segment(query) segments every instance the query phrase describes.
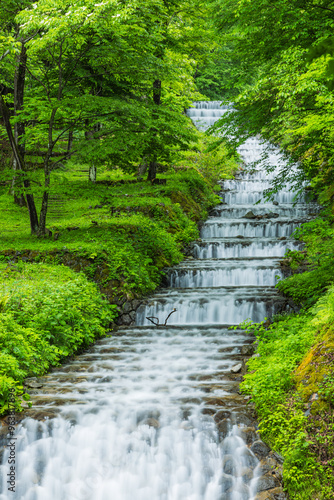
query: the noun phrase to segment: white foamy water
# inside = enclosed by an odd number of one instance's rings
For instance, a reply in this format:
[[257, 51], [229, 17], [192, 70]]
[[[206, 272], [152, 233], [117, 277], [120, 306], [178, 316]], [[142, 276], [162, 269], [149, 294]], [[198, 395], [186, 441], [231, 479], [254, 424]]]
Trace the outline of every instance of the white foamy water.
[[[43, 422], [27, 418], [17, 432], [17, 472], [16, 495], [6, 493], [5, 477], [6, 465], [2, 465], [2, 498], [37, 499], [142, 499], [220, 499], [223, 449], [218, 445], [218, 433], [213, 419], [201, 411], [211, 399], [228, 397], [230, 388], [222, 376], [233, 365], [242, 345], [249, 341], [242, 331], [229, 331], [225, 329], [169, 328], [158, 332], [153, 328], [134, 328], [119, 332], [117, 337], [100, 341], [88, 352], [49, 376], [41, 379], [48, 391], [35, 399], [35, 408], [61, 408], [58, 418]], [[237, 463], [244, 465], [257, 462], [234, 429], [229, 439], [236, 441], [238, 449]], [[5, 451], [4, 462], [9, 457]]]
[[282, 273], [278, 262], [271, 259], [261, 260], [254, 260], [247, 262], [238, 260], [222, 261], [212, 260], [214, 261], [203, 260], [200, 262], [192, 262], [179, 266], [169, 273], [169, 283], [170, 287], [183, 288], [214, 287], [229, 286], [274, 286], [277, 282], [277, 276], [282, 277]]
[[[294, 229], [316, 209], [301, 202], [292, 206], [294, 193], [287, 189], [276, 195], [279, 205], [270, 203], [252, 204], [260, 199], [274, 174], [267, 175], [260, 164], [253, 173], [239, 173], [236, 179], [222, 183], [222, 204], [218, 205], [201, 229], [201, 239], [193, 244], [193, 259], [186, 260], [168, 272], [166, 280], [169, 285], [144, 301], [137, 310], [136, 325], [116, 332], [113, 337], [100, 340], [89, 350], [47, 376], [41, 378], [42, 388], [32, 392], [33, 411], [18, 427], [16, 434], [16, 493], [8, 492], [7, 483], [9, 449], [5, 448], [0, 469], [0, 500], [253, 500], [256, 494], [259, 462], [244, 439], [245, 426], [254, 425], [247, 415], [244, 397], [238, 394], [238, 376], [231, 374], [231, 368], [242, 359], [243, 348], [253, 341], [240, 330], [227, 328], [249, 318], [256, 322], [284, 308], [284, 301], [277, 296], [274, 286], [281, 271], [277, 258], [282, 257], [287, 249], [299, 249], [301, 244], [290, 238]], [[194, 121], [199, 120], [199, 127], [205, 128], [229, 110], [229, 106], [221, 107], [219, 102], [199, 102], [188, 113]], [[265, 147], [258, 139], [251, 139], [239, 149], [245, 163], [258, 162]], [[269, 161], [280, 169], [283, 161], [275, 148], [269, 148]], [[254, 218], [243, 217], [251, 210]], [[162, 326], [169, 317], [167, 326]]]

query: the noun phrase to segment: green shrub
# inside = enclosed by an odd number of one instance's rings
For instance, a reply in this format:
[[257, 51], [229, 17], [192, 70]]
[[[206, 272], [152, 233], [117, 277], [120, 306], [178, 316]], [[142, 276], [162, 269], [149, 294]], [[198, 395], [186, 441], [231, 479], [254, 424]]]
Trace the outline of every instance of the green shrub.
[[326, 209], [320, 216], [309, 222], [304, 224], [295, 231], [295, 236], [306, 244], [306, 252], [287, 251], [286, 257], [290, 262], [291, 269], [298, 271], [298, 264], [308, 265], [308, 270], [305, 272], [294, 274], [286, 279], [280, 281], [276, 286], [283, 294], [292, 298], [296, 304], [308, 308], [315, 304], [319, 298], [323, 295], [334, 280], [334, 268], [333, 264], [334, 240], [333, 215]]
[[[272, 447], [283, 455], [285, 460], [283, 469], [284, 483], [291, 498], [295, 500], [307, 500], [315, 498], [326, 500], [333, 497], [334, 489], [334, 479], [332, 473], [333, 462], [322, 458], [324, 443], [327, 449], [332, 441], [334, 432], [333, 415], [326, 409], [333, 404], [333, 375], [330, 361], [333, 355], [334, 291], [333, 287], [319, 299], [314, 307], [299, 314], [277, 315], [269, 326], [265, 323], [250, 325], [245, 323], [245, 328], [256, 337], [258, 356], [249, 359], [247, 363], [248, 370], [241, 385], [241, 390], [251, 395], [258, 411], [261, 435]], [[316, 402], [309, 417], [304, 413], [310, 406], [309, 395], [318, 393], [320, 397]]]
[[103, 299], [96, 285], [88, 281], [82, 273], [78, 274], [64, 266], [55, 266], [47, 264], [25, 264], [21, 262], [16, 266], [2, 267], [1, 273], [3, 281], [0, 291], [0, 414], [8, 412], [8, 397], [11, 390], [15, 391], [15, 408], [18, 412], [22, 409], [21, 400], [30, 398], [24, 392], [22, 384], [26, 377], [42, 375], [51, 367], [58, 364], [62, 357], [73, 354], [105, 333], [109, 323], [115, 316], [115, 307]]
[[5, 292], [10, 295], [4, 311], [10, 311], [15, 321], [24, 327], [36, 332], [45, 341], [58, 348], [58, 353], [62, 356], [67, 356], [73, 354], [81, 347], [89, 344], [97, 337], [103, 335], [107, 326], [115, 316], [115, 306], [110, 305], [101, 295], [96, 285], [88, 281], [82, 273], [77, 273], [64, 266], [52, 266], [45, 264], [27, 264], [22, 271], [11, 272], [4, 287]]

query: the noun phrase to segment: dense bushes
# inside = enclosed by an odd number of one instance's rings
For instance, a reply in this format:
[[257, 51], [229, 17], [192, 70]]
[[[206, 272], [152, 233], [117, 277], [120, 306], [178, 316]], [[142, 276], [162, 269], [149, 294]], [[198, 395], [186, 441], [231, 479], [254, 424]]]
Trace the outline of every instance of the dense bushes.
[[[292, 276], [278, 283], [277, 288], [283, 293], [293, 299], [295, 303], [305, 308], [312, 306], [323, 295], [334, 280], [334, 268], [333, 264], [334, 246], [334, 239], [333, 216], [330, 211], [326, 210], [320, 216], [313, 220], [302, 225], [301, 228], [296, 230], [295, 234], [297, 238], [306, 243], [306, 251], [300, 252], [288, 252], [287, 259], [290, 266], [295, 272]], [[300, 264], [305, 272], [299, 274], [300, 268]]]
[[280, 315], [276, 317], [269, 327], [265, 323], [248, 326], [249, 331], [255, 333], [257, 341], [257, 355], [248, 361], [248, 372], [241, 387], [244, 392], [251, 394], [259, 415], [261, 435], [273, 448], [284, 456], [284, 483], [290, 495], [294, 500], [327, 499], [334, 498], [334, 459], [329, 455], [334, 446], [334, 402], [330, 394], [334, 387], [332, 383], [334, 372], [332, 362], [334, 355], [334, 288], [332, 287], [312, 308], [299, 314]]
[[261, 434], [271, 446], [284, 456], [284, 483], [290, 495], [295, 500], [307, 500], [312, 499], [325, 500], [334, 499], [334, 363], [334, 272], [333, 263], [334, 241], [333, 216], [330, 211], [324, 211], [319, 217], [303, 225], [295, 232], [295, 236], [305, 243], [305, 249], [301, 251], [288, 251], [283, 263], [291, 268], [292, 275], [278, 283], [277, 288], [301, 307], [299, 313], [276, 315], [269, 326], [267, 322], [255, 325], [245, 325], [255, 335], [257, 340], [256, 357], [252, 357], [248, 362], [248, 370], [241, 387], [244, 392], [251, 394], [259, 414]]
[[[0, 326], [0, 378], [1, 390], [0, 403], [2, 407], [0, 414], [6, 411], [6, 401], [10, 387], [16, 387], [17, 394], [21, 394], [24, 377], [44, 374], [51, 366], [57, 365], [63, 357], [74, 354], [81, 348], [88, 345], [96, 338], [104, 334], [110, 322], [115, 316], [115, 307], [103, 299], [95, 284], [89, 282], [83, 274], [78, 274], [63, 266], [54, 266], [40, 263], [32, 264], [23, 264], [22, 262], [15, 265], [1, 266], [1, 278], [3, 282], [0, 292], [1, 299]], [[21, 402], [17, 398], [18, 410]]]

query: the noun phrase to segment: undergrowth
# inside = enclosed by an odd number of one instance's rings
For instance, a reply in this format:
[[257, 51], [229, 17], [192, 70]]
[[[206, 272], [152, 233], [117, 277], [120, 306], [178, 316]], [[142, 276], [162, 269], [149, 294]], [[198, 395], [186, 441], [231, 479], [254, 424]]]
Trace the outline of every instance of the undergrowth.
[[251, 358], [247, 364], [248, 369], [241, 387], [242, 391], [251, 395], [257, 408], [262, 438], [284, 457], [283, 475], [284, 485], [292, 500], [328, 500], [334, 498], [334, 347], [334, 274], [333, 267], [334, 233], [332, 225], [333, 217], [325, 212], [318, 218], [301, 226], [296, 232], [296, 236], [307, 245], [301, 252], [287, 252], [285, 263], [289, 263], [294, 274], [278, 283], [277, 288], [300, 305], [300, 312], [276, 315], [269, 324], [265, 322], [258, 324], [245, 324], [245, 328], [256, 336], [256, 356]]
[[[106, 333], [109, 324], [116, 316], [115, 306], [103, 298], [95, 284], [88, 281], [82, 273], [76, 273], [67, 267], [38, 263], [31, 264], [19, 262], [14, 265], [0, 265], [0, 319], [0, 377], [1, 391], [0, 402], [1, 406], [0, 414], [6, 412], [8, 392], [13, 386], [18, 394], [22, 393], [22, 382], [26, 377], [41, 375], [51, 367], [57, 365], [65, 357], [72, 355]], [[21, 410], [21, 400], [16, 398], [17, 410]]]
[[[284, 294], [292, 298], [295, 303], [306, 309], [314, 304], [323, 295], [334, 280], [334, 268], [333, 264], [334, 252], [334, 215], [328, 210], [324, 210], [318, 218], [304, 224], [295, 231], [295, 237], [306, 244], [307, 251], [289, 251], [287, 255], [290, 267], [295, 273], [288, 278], [278, 283], [277, 288]], [[299, 265], [303, 265], [303, 272], [299, 272]]]

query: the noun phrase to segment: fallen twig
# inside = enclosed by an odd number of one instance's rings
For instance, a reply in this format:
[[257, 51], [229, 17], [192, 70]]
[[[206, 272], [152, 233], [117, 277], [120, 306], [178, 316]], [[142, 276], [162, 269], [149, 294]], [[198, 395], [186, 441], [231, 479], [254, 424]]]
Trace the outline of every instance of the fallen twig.
[[[147, 321], [148, 320], [156, 326], [167, 326], [167, 322], [169, 318], [173, 313], [177, 311], [177, 310], [175, 307], [168, 315], [165, 320], [164, 324], [159, 324], [159, 319], [156, 317], [146, 317]], [[154, 321], [155, 320], [157, 321]]]

